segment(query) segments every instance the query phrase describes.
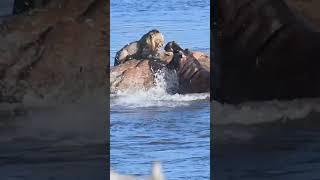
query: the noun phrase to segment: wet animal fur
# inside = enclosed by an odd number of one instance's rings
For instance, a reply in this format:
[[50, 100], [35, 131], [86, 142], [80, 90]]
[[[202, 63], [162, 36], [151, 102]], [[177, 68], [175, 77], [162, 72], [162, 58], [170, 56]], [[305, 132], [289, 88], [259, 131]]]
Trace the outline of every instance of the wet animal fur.
[[119, 51], [118, 51], [116, 55], [114, 64], [115, 66], [125, 62], [128, 60], [133, 59], [149, 59], [156, 58], [158, 54], [158, 50], [164, 45], [164, 38], [162, 34], [158, 30], [154, 29], [143, 35], [139, 41], [135, 41], [125, 46]]

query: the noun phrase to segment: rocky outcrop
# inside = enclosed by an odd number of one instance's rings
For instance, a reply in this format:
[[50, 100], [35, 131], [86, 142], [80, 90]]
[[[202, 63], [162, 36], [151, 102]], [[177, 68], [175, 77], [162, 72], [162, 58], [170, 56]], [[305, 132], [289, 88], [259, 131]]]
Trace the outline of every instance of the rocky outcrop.
[[73, 102], [78, 100], [83, 96], [87, 95], [105, 88], [107, 56], [106, 50], [108, 45], [103, 43], [110, 41], [106, 39], [106, 30], [103, 23], [103, 15], [110, 12], [104, 12], [104, 1], [100, 0], [91, 0], [85, 1], [71, 0], [67, 1], [57, 0], [52, 0], [43, 9], [35, 9], [16, 16], [10, 17], [0, 26], [0, 102], [19, 102], [23, 103], [25, 95], [31, 95], [35, 98], [51, 101], [60, 102]]
[[151, 60], [146, 59], [144, 60], [138, 60], [132, 59], [134, 60], [127, 61], [124, 63], [112, 68], [111, 70], [110, 77], [110, 85], [111, 83], [110, 89], [111, 93], [115, 93], [118, 91], [127, 91], [142, 90], [146, 90], [154, 86], [155, 86], [155, 73], [159, 70], [163, 68], [165, 68], [165, 64]]
[[235, 103], [246, 101], [257, 101], [275, 99], [292, 99], [304, 97], [320, 97], [320, 60], [319, 47], [320, 36], [316, 29], [297, 16], [297, 14], [289, 8], [285, 2], [280, 0], [261, 0], [227, 1], [228, 0], [219, 2], [218, 10], [220, 18], [219, 26], [221, 34], [216, 51], [217, 55], [213, 65], [214, 70], [213, 75], [212, 82], [214, 86], [213, 93], [215, 99], [222, 102]]

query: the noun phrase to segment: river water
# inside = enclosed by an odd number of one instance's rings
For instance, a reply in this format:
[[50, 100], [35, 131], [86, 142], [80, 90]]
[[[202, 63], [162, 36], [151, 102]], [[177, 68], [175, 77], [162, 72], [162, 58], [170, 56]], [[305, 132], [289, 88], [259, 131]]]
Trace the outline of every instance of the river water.
[[149, 174], [151, 170], [151, 163], [154, 161], [160, 161], [163, 166], [163, 172], [168, 179], [209, 179], [210, 175], [210, 112], [209, 93], [189, 94], [169, 94], [166, 87], [172, 87], [172, 82], [161, 77], [161, 74], [156, 76], [156, 86], [148, 90], [131, 90], [111, 95], [110, 128], [110, 150], [111, 168], [117, 172], [139, 176], [144, 176]]
[[[163, 172], [169, 180], [188, 179], [209, 179], [210, 175], [210, 106], [208, 93], [198, 94], [170, 94], [165, 91], [166, 82], [161, 81], [155, 89], [147, 91], [130, 92], [118, 94], [111, 96], [110, 156], [112, 169], [122, 174], [139, 175], [150, 175], [152, 161], [161, 161], [163, 168]], [[152, 1], [111, 0], [111, 30], [110, 34], [111, 58], [110, 64], [113, 65], [115, 53], [126, 44], [139, 39], [144, 34], [152, 29], [158, 29], [163, 33], [166, 42], [175, 41], [183, 47], [209, 53], [210, 35], [209, 0], [182, 0], [172, 1], [166, 0], [162, 1], [150, 0]]]
[[121, 106], [113, 105], [111, 112], [111, 150], [110, 154], [111, 160], [111, 167], [115, 170], [124, 174], [143, 175], [148, 175], [151, 171], [151, 166], [153, 161], [161, 161], [165, 176], [169, 179], [209, 179], [210, 174], [209, 169], [210, 149], [209, 104], [206, 100], [196, 100], [194, 101], [187, 101], [185, 105], [171, 106], [173, 107], [163, 105], [158, 106], [130, 108]]

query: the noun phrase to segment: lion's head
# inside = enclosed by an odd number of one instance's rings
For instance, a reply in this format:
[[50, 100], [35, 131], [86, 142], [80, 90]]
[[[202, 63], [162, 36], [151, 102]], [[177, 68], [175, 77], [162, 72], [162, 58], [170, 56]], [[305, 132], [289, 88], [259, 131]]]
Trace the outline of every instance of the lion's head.
[[151, 54], [154, 55], [164, 44], [164, 38], [162, 34], [157, 30], [155, 29], [150, 31], [144, 35], [142, 37], [139, 41], [140, 46], [141, 50], [141, 54], [143, 55], [147, 55]]

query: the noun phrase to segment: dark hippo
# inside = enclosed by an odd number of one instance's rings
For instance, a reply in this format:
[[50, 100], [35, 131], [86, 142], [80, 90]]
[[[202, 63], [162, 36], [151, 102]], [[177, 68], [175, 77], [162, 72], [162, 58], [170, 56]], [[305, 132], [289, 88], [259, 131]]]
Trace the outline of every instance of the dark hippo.
[[210, 88], [210, 60], [209, 56], [205, 55], [204, 53], [198, 52], [192, 52], [187, 49], [183, 50], [179, 45], [174, 42], [170, 42], [165, 46], [167, 47], [174, 52], [173, 58], [171, 62], [166, 66], [170, 69], [176, 69], [179, 81], [179, 90], [181, 94], [190, 93], [194, 93], [209, 92]]
[[168, 42], [165, 47], [166, 48], [164, 48], [166, 52], [172, 52], [185, 51], [174, 41], [170, 41], [172, 42]]
[[243, 0], [239, 1], [231, 0], [223, 0], [218, 2], [218, 16], [219, 22], [217, 22], [220, 34], [215, 51], [214, 69], [212, 81], [214, 98], [220, 102], [235, 103], [246, 101], [256, 101], [276, 99], [292, 99], [306, 97], [320, 97], [320, 35], [314, 28], [305, 21], [298, 19], [284, 1], [280, 0]]

